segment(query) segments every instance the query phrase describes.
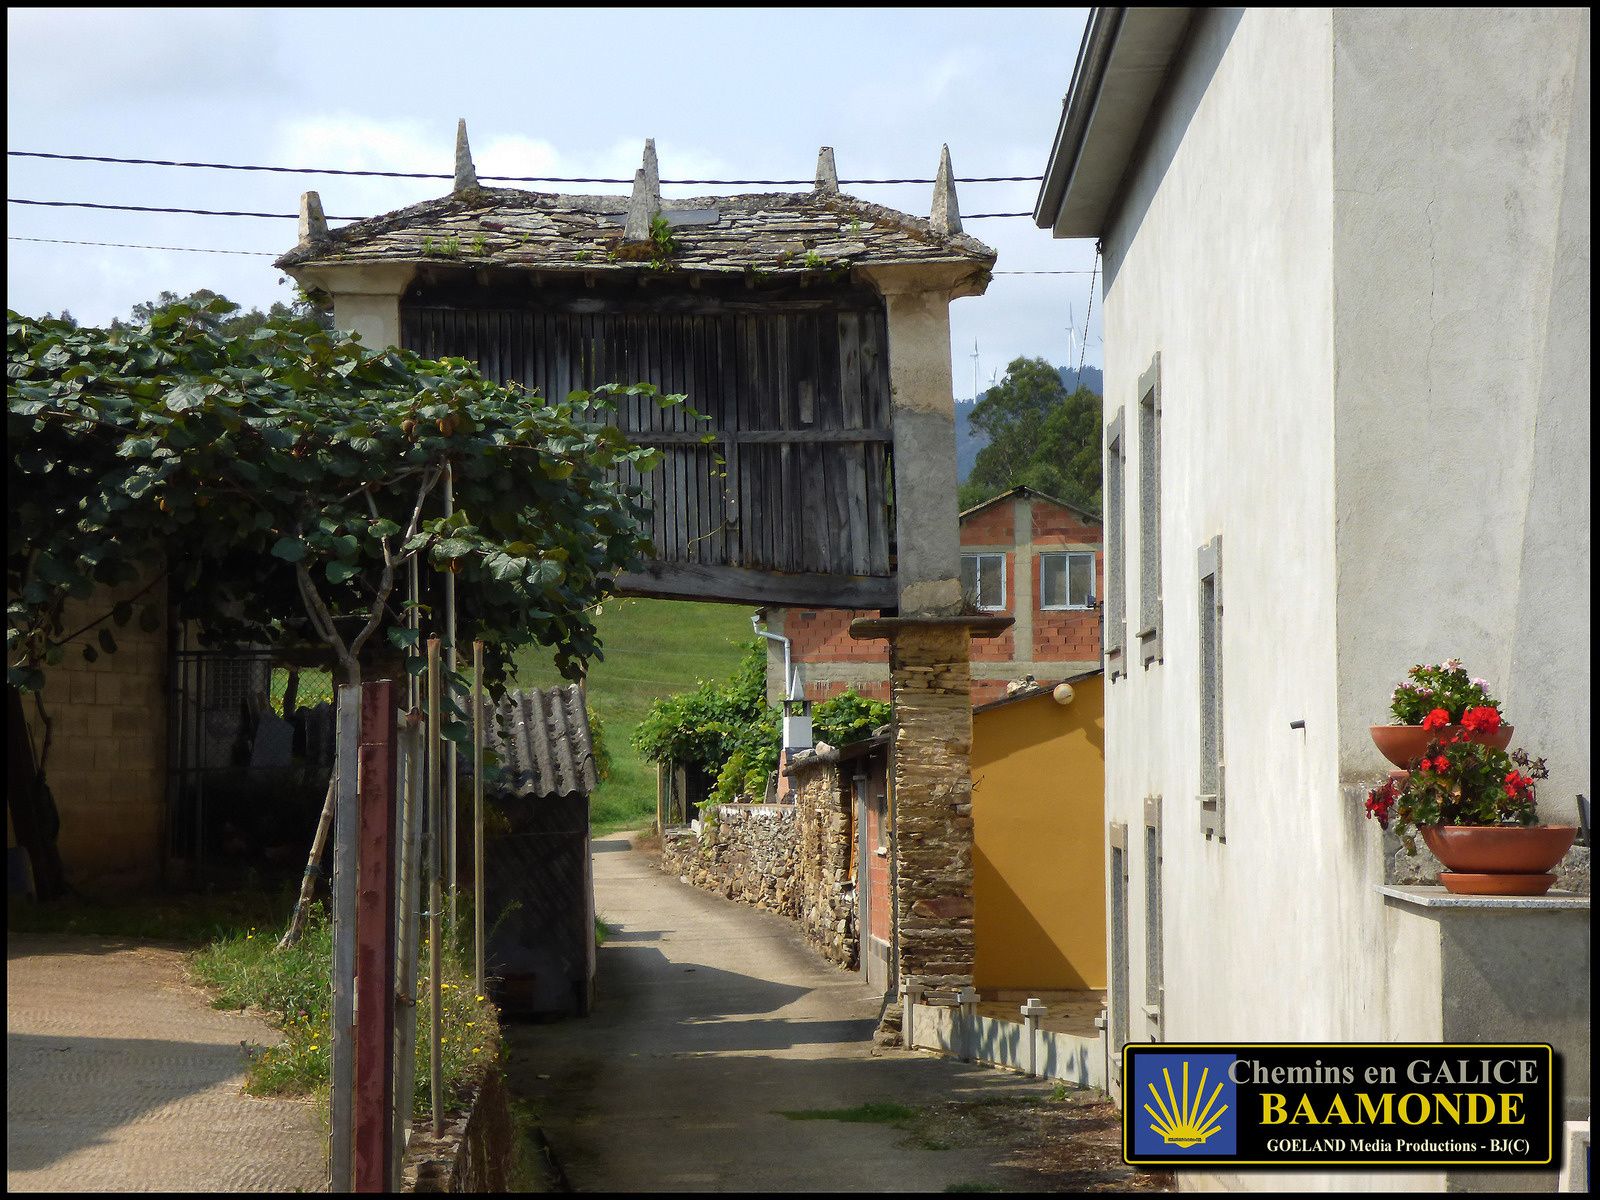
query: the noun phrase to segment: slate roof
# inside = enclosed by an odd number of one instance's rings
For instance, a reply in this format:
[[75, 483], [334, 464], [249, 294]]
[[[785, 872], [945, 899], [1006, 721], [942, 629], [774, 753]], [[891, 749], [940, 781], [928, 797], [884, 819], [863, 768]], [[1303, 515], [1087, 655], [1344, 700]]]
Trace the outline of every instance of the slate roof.
[[[294, 248], [275, 261], [283, 269], [316, 264], [382, 262], [594, 271], [636, 271], [652, 269], [647, 255], [639, 262], [637, 247], [623, 247], [622, 237], [629, 197], [544, 193], [505, 188], [472, 188], [339, 228]], [[971, 262], [987, 270], [994, 264], [996, 251], [966, 233], [938, 234], [930, 221], [833, 191], [817, 189], [809, 192], [757, 193], [663, 201], [660, 210], [677, 245], [669, 257], [672, 268], [708, 272], [800, 273], [823, 266], [907, 263]]]
[[495, 788], [499, 792], [529, 799], [572, 794], [591, 794], [597, 786], [593, 747], [582, 687], [576, 685], [511, 692], [494, 708], [487, 725], [487, 745], [498, 754], [507, 778]]

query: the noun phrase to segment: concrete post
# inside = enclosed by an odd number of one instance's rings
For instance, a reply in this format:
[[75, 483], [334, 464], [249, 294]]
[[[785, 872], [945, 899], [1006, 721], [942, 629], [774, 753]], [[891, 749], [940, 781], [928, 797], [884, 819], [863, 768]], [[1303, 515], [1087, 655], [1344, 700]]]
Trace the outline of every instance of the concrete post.
[[415, 275], [416, 265], [403, 263], [364, 263], [331, 265], [310, 264], [293, 268], [290, 272], [303, 287], [327, 292], [333, 298], [335, 327], [356, 333], [367, 348], [378, 349], [399, 346], [401, 341], [400, 301]]
[[974, 1061], [977, 1056], [978, 1029], [976, 1008], [979, 996], [978, 992], [974, 987], [968, 986], [958, 990], [956, 998], [960, 1013], [961, 1060], [969, 1062]]
[[981, 292], [988, 280], [988, 270], [971, 262], [959, 264], [900, 265], [863, 268], [861, 272], [886, 299], [894, 453], [897, 571], [901, 616], [946, 617], [960, 614], [958, 482], [955, 453], [954, 408], [950, 355], [949, 302], [957, 296]]
[[915, 1050], [914, 1031], [914, 1011], [916, 1006], [922, 1003], [924, 989], [919, 983], [902, 981], [900, 989], [902, 1001], [902, 1030], [904, 1047], [908, 1050]]
[[1047, 1013], [1047, 1007], [1037, 998], [1030, 998], [1020, 1009], [1020, 1013], [1023, 1017], [1027, 1040], [1027, 1072], [1030, 1077], [1038, 1077], [1038, 1034], [1040, 1022]]

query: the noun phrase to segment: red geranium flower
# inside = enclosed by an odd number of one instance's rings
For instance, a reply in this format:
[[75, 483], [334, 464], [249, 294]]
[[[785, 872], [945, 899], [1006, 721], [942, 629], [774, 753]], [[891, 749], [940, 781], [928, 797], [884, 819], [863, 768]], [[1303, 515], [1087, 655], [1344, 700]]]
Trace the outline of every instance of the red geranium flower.
[[1501, 726], [1501, 716], [1497, 710], [1488, 706], [1479, 706], [1468, 709], [1463, 715], [1461, 722], [1462, 727], [1472, 733], [1493, 733]]
[[1449, 769], [1449, 763], [1447, 758], [1442, 754], [1433, 759], [1433, 768], [1436, 772], [1443, 773]]
[[1444, 708], [1435, 708], [1426, 715], [1422, 722], [1422, 729], [1431, 730], [1441, 728], [1449, 724], [1449, 713]]

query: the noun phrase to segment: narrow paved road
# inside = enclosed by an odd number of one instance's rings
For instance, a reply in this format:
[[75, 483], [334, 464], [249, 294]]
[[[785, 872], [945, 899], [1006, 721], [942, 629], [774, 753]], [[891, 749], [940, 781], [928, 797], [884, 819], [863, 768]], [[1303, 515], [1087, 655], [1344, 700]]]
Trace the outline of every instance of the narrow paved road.
[[932, 1149], [887, 1124], [786, 1119], [785, 1111], [849, 1108], [879, 1100], [916, 1106], [943, 1099], [1043, 1093], [1049, 1089], [994, 1070], [896, 1051], [874, 1053], [871, 1039], [880, 1003], [855, 974], [829, 966], [805, 943], [795, 923], [682, 885], [618, 835], [595, 842], [596, 909], [614, 930], [599, 955], [596, 1009], [590, 1019], [511, 1027], [511, 1090], [536, 1108], [552, 1151], [574, 1189], [582, 1191], [942, 1191], [947, 1187], [1007, 1180], [1000, 1154], [978, 1149]]
[[9, 1191], [325, 1191], [324, 1136], [316, 1109], [308, 1103], [247, 1097], [241, 1093], [245, 1060], [240, 1041], [271, 1043], [278, 1036], [258, 1019], [212, 1010], [201, 993], [183, 982], [182, 951], [117, 939], [56, 936], [7, 935], [7, 1182]]

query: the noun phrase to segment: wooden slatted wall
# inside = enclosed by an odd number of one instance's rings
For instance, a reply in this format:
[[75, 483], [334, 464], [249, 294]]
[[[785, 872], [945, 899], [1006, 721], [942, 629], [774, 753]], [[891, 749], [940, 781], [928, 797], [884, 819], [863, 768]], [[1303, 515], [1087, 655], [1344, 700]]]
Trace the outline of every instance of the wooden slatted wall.
[[893, 606], [893, 531], [890, 411], [885, 319], [881, 309], [809, 307], [772, 311], [576, 311], [566, 308], [479, 308], [409, 305], [403, 309], [403, 343], [427, 356], [459, 355], [475, 361], [492, 379], [517, 381], [549, 398], [608, 382], [648, 382], [668, 393], [683, 393], [706, 420], [695, 420], [680, 405], [664, 409], [648, 399], [627, 401], [618, 421], [634, 440], [663, 449], [663, 465], [629, 481], [641, 484], [652, 507], [651, 534], [659, 556], [645, 579], [632, 578], [629, 590], [661, 595], [696, 595], [742, 601], [869, 607]]

